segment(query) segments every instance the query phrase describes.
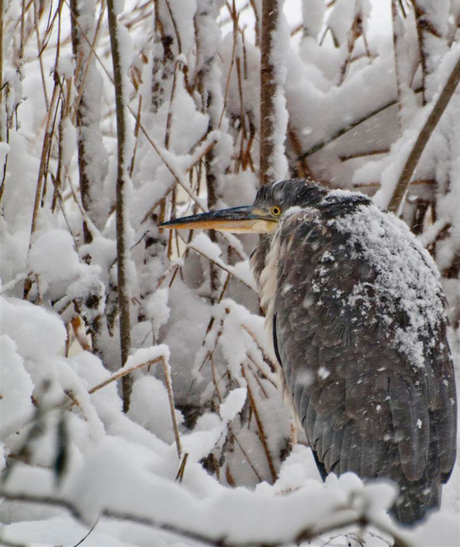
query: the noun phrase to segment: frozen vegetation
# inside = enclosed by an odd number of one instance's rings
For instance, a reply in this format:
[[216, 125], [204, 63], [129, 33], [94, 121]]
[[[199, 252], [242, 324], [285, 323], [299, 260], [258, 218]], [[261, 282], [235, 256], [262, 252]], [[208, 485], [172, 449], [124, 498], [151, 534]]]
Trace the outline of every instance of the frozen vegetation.
[[[458, 464], [443, 491], [442, 509], [413, 530], [399, 528], [386, 512], [398, 493], [391, 483], [364, 484], [353, 473], [321, 482], [313, 458], [283, 401], [275, 364], [247, 261], [256, 236], [165, 232], [157, 227], [164, 220], [213, 208], [251, 204], [259, 184], [260, 88], [262, 1], [187, 0], [30, 2], [12, 1], [2, 4], [0, 127], [0, 471], [0, 544], [18, 546], [296, 545], [337, 545], [448, 547], [460, 545], [460, 474]], [[447, 298], [451, 345], [458, 371], [460, 300], [458, 288], [460, 265], [460, 93], [457, 88], [434, 127], [411, 174], [412, 183], [400, 203], [394, 197], [411, 152], [460, 59], [459, 4], [448, 0], [285, 0], [271, 0], [277, 11], [268, 59], [274, 78], [268, 139], [274, 145], [265, 173], [281, 178], [311, 174], [329, 188], [361, 191], [398, 213], [435, 262]], [[417, 306], [408, 296], [407, 304], [416, 316]], [[400, 340], [403, 350], [412, 341]]]

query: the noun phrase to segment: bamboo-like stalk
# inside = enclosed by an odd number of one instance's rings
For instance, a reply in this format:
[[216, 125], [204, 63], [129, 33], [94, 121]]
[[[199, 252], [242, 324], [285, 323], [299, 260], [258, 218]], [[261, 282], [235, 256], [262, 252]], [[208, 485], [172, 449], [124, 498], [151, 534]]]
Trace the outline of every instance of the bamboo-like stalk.
[[276, 77], [276, 69], [271, 60], [271, 56], [274, 45], [274, 36], [277, 27], [279, 16], [279, 0], [262, 0], [261, 50], [260, 85], [260, 169], [259, 176], [260, 186], [268, 183], [271, 179], [272, 163], [275, 150], [274, 134], [275, 128], [274, 112], [275, 110], [275, 99], [277, 90]]
[[395, 71], [397, 95], [398, 108], [399, 114], [398, 119], [400, 126], [401, 131], [401, 112], [402, 106], [401, 102], [402, 96], [400, 66], [399, 53], [401, 37], [400, 32], [401, 23], [397, 5], [397, 0], [391, 0], [392, 21], [393, 39], [393, 50], [395, 67]]
[[277, 473], [274, 464], [273, 459], [268, 446], [267, 437], [264, 426], [259, 413], [249, 380], [244, 368], [244, 364], [241, 364], [241, 370], [242, 374], [246, 381], [250, 406], [254, 414], [260, 438], [262, 445], [267, 461], [271, 477], [273, 482], [275, 482], [277, 478]]
[[[127, 268], [129, 249], [126, 239], [128, 216], [125, 193], [128, 177], [129, 162], [126, 149], [127, 130], [124, 99], [124, 88], [118, 31], [118, 22], [115, 10], [115, 0], [107, 0], [107, 8], [110, 39], [112, 57], [115, 94], [117, 135], [117, 149], [118, 155], [117, 166], [116, 201], [116, 224], [118, 288], [118, 298], [121, 362], [122, 366], [127, 362], [131, 344], [130, 299], [127, 278]], [[122, 387], [123, 409], [125, 413], [129, 410], [132, 387], [132, 377], [128, 375], [122, 378]]]
[[[0, 142], [7, 142], [7, 122], [6, 111], [3, 102], [3, 46], [4, 4], [3, 0], [0, 0]], [[6, 176], [7, 156], [3, 166], [0, 166], [1, 171], [0, 190], [0, 204], [1, 204], [6, 182]]]
[[[46, 124], [41, 155], [39, 170], [36, 187], [36, 190], [32, 215], [29, 243], [29, 251], [30, 249], [37, 224], [44, 183], [46, 175], [53, 132], [55, 117], [53, 113], [58, 108], [57, 105], [59, 94], [59, 87], [58, 80], [55, 74], [55, 83], [51, 103], [46, 119]], [[32, 284], [30, 279], [26, 278], [24, 283], [23, 298], [26, 299], [31, 288]]]
[[[85, 211], [89, 213], [91, 201], [90, 192], [90, 182], [86, 170], [87, 165], [86, 152], [87, 143], [81, 134], [82, 128], [84, 126], [85, 96], [85, 89], [81, 81], [81, 75], [85, 58], [83, 44], [80, 36], [81, 32], [81, 28], [77, 25], [79, 15], [78, 0], [69, 0], [71, 15], [71, 27], [72, 49], [74, 57], [78, 60], [75, 75], [75, 79], [76, 87], [79, 93], [79, 100], [75, 110], [76, 116], [76, 126], [79, 133], [77, 144], [78, 144], [78, 164], [80, 185], [81, 199]], [[91, 233], [88, 229], [87, 224], [83, 221], [83, 235], [85, 243], [91, 243], [92, 239]]]
[[92, 394], [96, 392], [110, 384], [121, 379], [127, 375], [139, 369], [152, 366], [158, 363], [163, 360], [163, 355], [158, 357], [144, 362], [132, 367], [128, 369], [123, 369], [113, 374], [108, 378], [102, 382], [94, 386], [88, 390], [88, 394]]
[[182, 455], [182, 450], [178, 425], [175, 412], [174, 396], [173, 394], [171, 378], [169, 370], [169, 366], [164, 357], [161, 358], [165, 377], [165, 382], [167, 391], [173, 428], [177, 452], [179, 460], [181, 459]]
[[[201, 96], [202, 111], [208, 115], [208, 134], [217, 129], [221, 128], [225, 112], [224, 108], [219, 116], [215, 105], [223, 102], [222, 91], [215, 81], [216, 74], [217, 50], [210, 48], [209, 18], [210, 18], [208, 6], [203, 6], [195, 15], [194, 20], [197, 49], [198, 53], [197, 57], [199, 64], [199, 75], [197, 79], [198, 88]], [[223, 186], [222, 182], [223, 168], [219, 165], [213, 147], [204, 155], [207, 196], [207, 210], [212, 210], [216, 207], [220, 197], [219, 188]], [[218, 269], [212, 261], [209, 265], [210, 294], [212, 304], [219, 298], [220, 278]], [[232, 61], [235, 53], [237, 21], [233, 20], [233, 46]], [[217, 236], [215, 230], [210, 230], [208, 234], [212, 242], [217, 243]], [[217, 29], [217, 25], [215, 21], [213, 23]], [[201, 53], [206, 51], [206, 55]]]
[[[349, 123], [321, 141], [312, 146], [299, 157], [298, 160], [305, 158], [319, 151], [345, 134], [368, 120], [374, 116], [381, 113], [387, 109], [398, 104], [397, 100], [393, 99], [379, 106], [378, 106], [361, 117]], [[417, 88], [413, 93], [420, 93], [423, 88]]]
[[459, 58], [438, 98], [417, 138], [407, 159], [389, 203], [388, 210], [396, 214], [399, 210], [410, 183], [411, 178], [430, 138], [446, 108], [460, 80], [460, 58]]
[[161, 43], [163, 53], [162, 57], [154, 57], [152, 64], [152, 83], [150, 93], [150, 111], [156, 114], [166, 99], [165, 94], [167, 85], [173, 74], [175, 67], [175, 42], [173, 34], [172, 22], [170, 22], [170, 17], [165, 12], [169, 6], [165, 6], [163, 2], [155, 2], [154, 7], [154, 39], [155, 43]]

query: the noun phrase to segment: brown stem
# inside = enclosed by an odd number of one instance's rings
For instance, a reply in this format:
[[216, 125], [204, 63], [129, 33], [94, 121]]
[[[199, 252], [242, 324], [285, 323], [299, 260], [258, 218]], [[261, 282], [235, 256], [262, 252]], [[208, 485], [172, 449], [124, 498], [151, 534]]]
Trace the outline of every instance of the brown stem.
[[182, 451], [178, 425], [175, 412], [174, 398], [173, 394], [171, 378], [168, 365], [164, 357], [161, 357], [164, 372], [165, 376], [165, 381], [168, 394], [168, 398], [169, 402], [174, 434], [179, 461], [182, 455]]
[[417, 138], [415, 143], [408, 157], [394, 191], [388, 207], [389, 211], [396, 213], [399, 209], [406, 193], [412, 176], [423, 152], [431, 136], [447, 106], [460, 80], [460, 58], [459, 58], [438, 98]]
[[[81, 39], [81, 28], [77, 25], [79, 16], [79, 8], [77, 0], [69, 0], [70, 4], [71, 20], [71, 28], [72, 50], [74, 57], [78, 60], [75, 72], [75, 79], [76, 87], [79, 93], [79, 100], [75, 109], [76, 119], [76, 127], [79, 133], [78, 138], [78, 164], [81, 199], [82, 204], [86, 212], [89, 214], [91, 208], [90, 181], [87, 175], [87, 140], [83, 138], [82, 131], [85, 125], [85, 112], [87, 112], [85, 87], [82, 84], [82, 78], [83, 64], [85, 60], [84, 45]], [[83, 235], [85, 243], [92, 243], [92, 235], [86, 223], [83, 220]]]
[[48, 110], [50, 105], [47, 91], [46, 86], [46, 81], [43, 63], [42, 54], [43, 53], [41, 41], [40, 42], [39, 26], [40, 14], [38, 14], [35, 0], [33, 3], [35, 24], [34, 25], [36, 35], [38, 55], [40, 71], [46, 109]]
[[118, 371], [117, 373], [113, 374], [107, 379], [89, 390], [88, 393], [92, 394], [101, 389], [105, 387], [111, 383], [120, 379], [133, 372], [138, 369], [143, 368], [147, 366], [151, 366], [156, 364], [162, 360], [163, 356], [158, 357], [147, 361], [128, 369]]
[[[346, 126], [341, 128], [331, 135], [311, 147], [298, 158], [300, 160], [309, 156], [319, 151], [340, 137], [354, 128], [368, 120], [374, 116], [399, 103], [393, 99], [380, 106], [354, 121]], [[423, 88], [419, 88], [414, 91], [414, 93], [420, 93]]]
[[399, 116], [398, 120], [401, 130], [401, 107], [402, 109], [401, 100], [402, 96], [399, 52], [401, 36], [400, 35], [400, 28], [401, 23], [397, 5], [397, 0], [391, 0], [392, 19], [393, 39], [393, 47], [395, 70], [398, 108]]
[[260, 185], [264, 185], [270, 181], [273, 174], [273, 167], [272, 163], [275, 150], [274, 134], [276, 121], [274, 119], [275, 107], [274, 103], [277, 89], [276, 77], [276, 69], [271, 60], [271, 56], [274, 45], [274, 37], [279, 17], [279, 9], [278, 0], [263, 0], [262, 5], [261, 48], [260, 89], [260, 170], [259, 177]]
[[269, 468], [271, 477], [273, 482], [275, 482], [277, 478], [277, 474], [271, 454], [268, 446], [267, 437], [256, 403], [250, 384], [249, 380], [246, 374], [243, 363], [241, 367], [242, 374], [246, 381], [247, 385], [249, 403], [251, 408], [254, 413], [255, 418], [259, 434], [260, 439], [262, 444]]
[[[36, 229], [42, 193], [49, 157], [53, 132], [53, 112], [58, 99], [59, 93], [58, 94], [59, 86], [56, 78], [50, 107], [46, 119], [46, 124], [41, 156], [38, 176], [31, 225], [29, 244], [29, 250], [30, 250], [34, 233]], [[32, 283], [30, 279], [26, 278], [24, 285], [23, 298], [26, 299], [30, 290]]]
[[[118, 166], [117, 171], [116, 196], [116, 222], [118, 289], [118, 305], [120, 316], [120, 338], [121, 360], [122, 367], [127, 361], [131, 344], [130, 309], [130, 300], [127, 279], [127, 268], [129, 248], [126, 241], [126, 231], [128, 220], [126, 206], [125, 190], [128, 178], [127, 170], [129, 163], [126, 156], [126, 141], [127, 131], [125, 113], [125, 106], [123, 101], [124, 91], [123, 79], [118, 32], [118, 23], [115, 8], [115, 0], [107, 0], [108, 21], [112, 56], [116, 107], [117, 137]], [[129, 410], [132, 387], [132, 377], [128, 375], [122, 378], [122, 387], [123, 409], [125, 413]]]

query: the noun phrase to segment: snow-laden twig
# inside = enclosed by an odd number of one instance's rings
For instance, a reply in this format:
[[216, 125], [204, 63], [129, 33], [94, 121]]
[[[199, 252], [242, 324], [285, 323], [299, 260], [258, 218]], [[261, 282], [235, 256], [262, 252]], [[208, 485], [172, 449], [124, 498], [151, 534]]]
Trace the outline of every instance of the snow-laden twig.
[[262, 5], [261, 40], [260, 93], [260, 168], [259, 179], [261, 185], [284, 176], [285, 167], [284, 146], [287, 124], [287, 114], [284, 93], [284, 85], [286, 74], [284, 66], [286, 61], [285, 56], [287, 46], [286, 41], [282, 7], [282, 0], [263, 0]]
[[173, 426], [174, 435], [179, 461], [182, 455], [182, 450], [179, 431], [176, 416], [174, 400], [174, 396], [172, 386], [169, 363], [166, 360], [165, 356], [161, 356], [165, 378], [165, 382], [167, 390], [172, 422]]
[[[130, 161], [127, 143], [128, 137], [128, 130], [125, 112], [127, 101], [127, 92], [125, 86], [121, 53], [121, 47], [116, 9], [114, 0], [107, 0], [108, 20], [113, 66], [117, 128], [117, 173], [116, 196], [116, 223], [118, 290], [118, 299], [121, 359], [122, 366], [127, 362], [131, 345], [130, 299], [128, 277], [129, 245], [127, 239], [128, 226], [127, 193], [129, 181], [128, 170]], [[125, 413], [129, 410], [132, 387], [132, 378], [128, 375], [122, 378], [123, 405]]]
[[[288, 537], [283, 541], [276, 541], [270, 542], [270, 547], [287, 547], [293, 544], [309, 541], [324, 535], [352, 526], [359, 526], [361, 530], [371, 525], [380, 532], [394, 539], [393, 547], [413, 547], [394, 527], [389, 527], [368, 515], [358, 513], [349, 506], [338, 506], [328, 522], [323, 522], [308, 526], [299, 533]], [[216, 537], [211, 534], [197, 532], [186, 528], [180, 525], [167, 523], [153, 517], [149, 517], [119, 510], [102, 509], [98, 518], [104, 517], [139, 524], [171, 533], [190, 540], [217, 547], [263, 547], [267, 542], [255, 541], [249, 537], [242, 541], [233, 541], [224, 536]], [[78, 521], [85, 525], [87, 524], [81, 510], [71, 500], [49, 495], [40, 495], [17, 493], [11, 493], [6, 490], [0, 489], [0, 497], [10, 501], [37, 504], [53, 507], [59, 507], [66, 510]]]
[[132, 366], [126, 366], [119, 370], [108, 378], [107, 379], [88, 390], [88, 394], [92, 394], [96, 392], [105, 387], [113, 382], [117, 381], [129, 374], [139, 369], [152, 366], [158, 363], [163, 360], [163, 355], [158, 357]]
[[248, 396], [251, 408], [254, 414], [259, 434], [259, 436], [267, 461], [270, 472], [271, 477], [273, 482], [275, 482], [277, 478], [277, 474], [271, 453], [268, 445], [267, 436], [264, 425], [260, 416], [260, 413], [256, 403], [256, 401], [249, 379], [247, 375], [243, 364], [241, 364], [241, 371], [242, 375], [246, 381], [247, 387]]
[[[299, 161], [312, 155], [321, 150], [331, 143], [358, 126], [380, 113], [398, 104], [398, 99], [393, 99], [382, 104], [376, 107], [363, 116], [346, 124], [329, 136], [312, 146], [298, 158]], [[417, 94], [421, 92], [423, 88], [418, 88], [413, 91]]]
[[423, 153], [428, 142], [452, 97], [460, 80], [460, 58], [459, 58], [449, 76], [449, 77], [425, 122], [413, 146], [402, 171], [388, 206], [389, 211], [396, 213], [398, 212], [408, 188], [412, 176]]
[[238, 274], [234, 267], [223, 262], [219, 257], [215, 256], [210, 256], [210, 254], [206, 252], [206, 248], [202, 246], [198, 246], [198, 242], [193, 241], [188, 246], [188, 248], [192, 249], [199, 254], [207, 259], [214, 264], [218, 266], [223, 270], [237, 279], [247, 287], [254, 291], [255, 287], [249, 283]]

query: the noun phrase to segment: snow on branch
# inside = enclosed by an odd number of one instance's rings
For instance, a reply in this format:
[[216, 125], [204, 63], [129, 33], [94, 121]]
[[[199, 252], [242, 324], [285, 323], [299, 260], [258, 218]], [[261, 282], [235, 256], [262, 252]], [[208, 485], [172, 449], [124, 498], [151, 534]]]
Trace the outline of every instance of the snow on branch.
[[289, 32], [283, 14], [283, 0], [262, 0], [261, 42], [260, 97], [260, 183], [265, 184], [270, 181], [282, 178], [287, 170], [287, 166], [284, 151], [284, 143], [287, 127], [287, 113], [284, 92], [284, 84], [286, 77], [286, 71], [285, 67], [288, 45]]
[[397, 213], [403, 201], [414, 172], [429, 140], [451, 99], [457, 87], [460, 80], [460, 57], [451, 71], [447, 80], [429, 114], [410, 152], [389, 202], [388, 209], [393, 212]]
[[[382, 514], [382, 500], [386, 503], [392, 499], [392, 490], [385, 485], [365, 487], [345, 476], [332, 485], [328, 492], [302, 490], [289, 494], [270, 496], [249, 492], [244, 496], [238, 496], [238, 504], [234, 505], [237, 497], [231, 490], [202, 501], [180, 492], [180, 486], [173, 483], [159, 487], [158, 493], [151, 489], [155, 482], [151, 480], [140, 490], [138, 500], [131, 498], [122, 503], [108, 501], [108, 506], [89, 511], [79, 500], [52, 495], [28, 494], [9, 488], [0, 488], [0, 497], [10, 501], [29, 503], [62, 508], [68, 511], [72, 517], [86, 525], [96, 520], [111, 519], [140, 524], [160, 530], [207, 545], [225, 547], [255, 547], [269, 544], [275, 547], [282, 547], [302, 542], [309, 542], [319, 537], [353, 527], [362, 530], [370, 527], [394, 541], [393, 545], [399, 547], [410, 547], [411, 543], [390, 524], [386, 520]], [[158, 507], [159, 495], [165, 507], [174, 502], [176, 511], [166, 517], [162, 510], [150, 511], [150, 507]], [[298, 511], [303, 507], [311, 507], [310, 512]], [[119, 481], [113, 477], [116, 489]], [[129, 488], [127, 498], [133, 489]], [[80, 480], [86, 481], [83, 475]]]

